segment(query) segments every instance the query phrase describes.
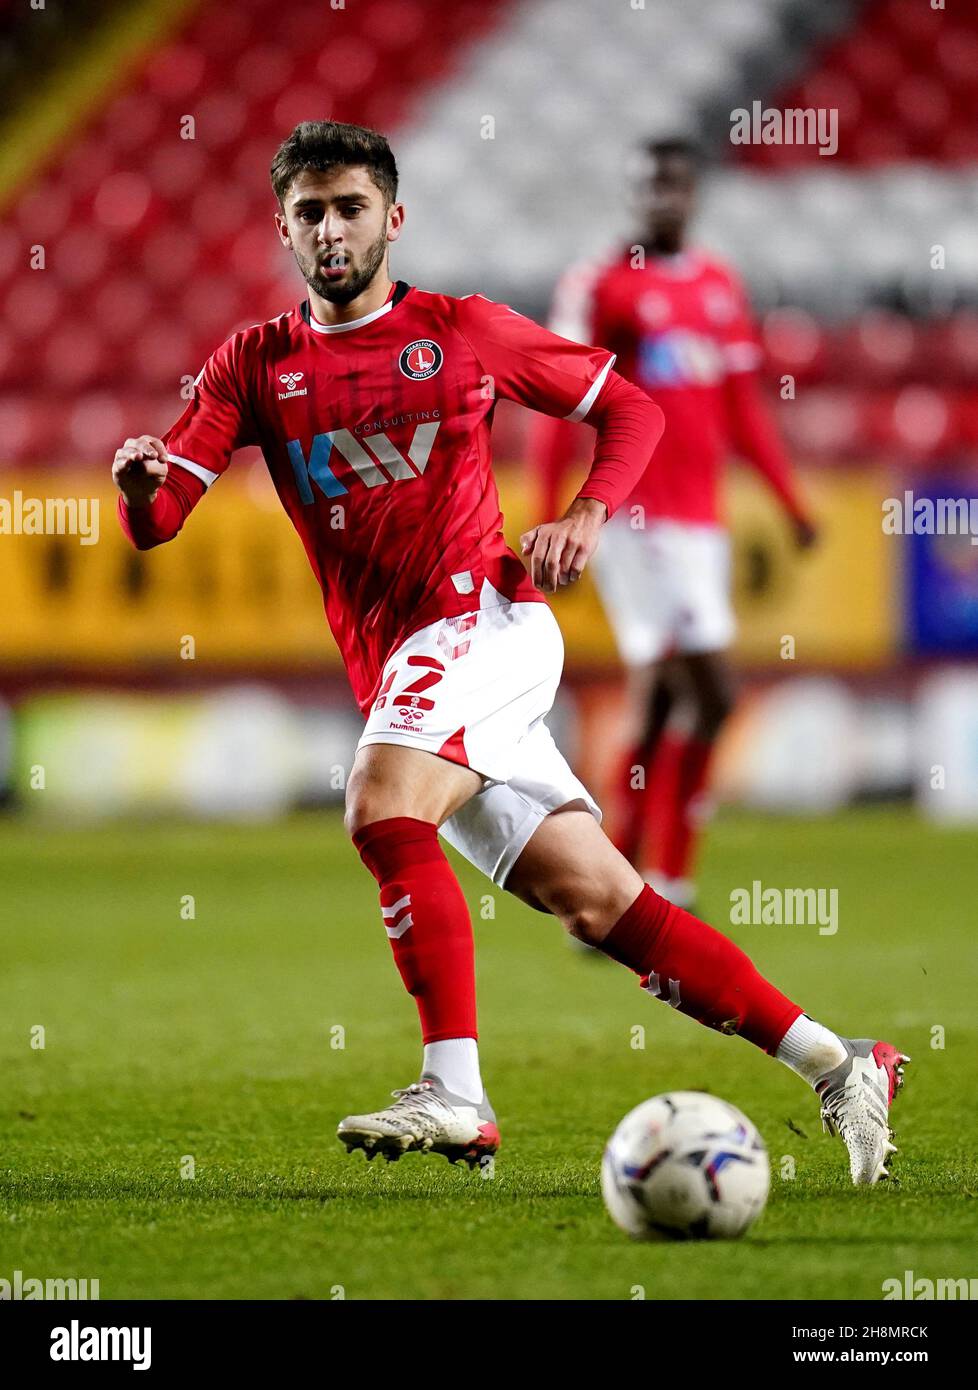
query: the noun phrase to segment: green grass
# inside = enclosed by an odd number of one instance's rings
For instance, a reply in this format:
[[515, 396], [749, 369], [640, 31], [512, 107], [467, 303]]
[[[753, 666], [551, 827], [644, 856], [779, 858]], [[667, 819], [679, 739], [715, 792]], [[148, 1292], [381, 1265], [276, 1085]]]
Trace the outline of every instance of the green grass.
[[[480, 919], [480, 899], [493, 888], [465, 865], [460, 872], [476, 919], [483, 1066], [504, 1138], [493, 1178], [413, 1155], [393, 1166], [345, 1155], [333, 1132], [344, 1112], [378, 1106], [418, 1074], [417, 1018], [393, 967], [370, 880], [332, 816], [303, 816], [271, 828], [131, 824], [68, 830], [0, 823], [4, 958], [0, 995], [0, 1276], [99, 1278], [102, 1298], [329, 1298], [340, 1285], [348, 1298], [630, 1298], [639, 1284], [648, 1298], [879, 1298], [884, 1278], [976, 1276], [978, 1193], [971, 1125], [978, 1073], [971, 835], [931, 830], [905, 812], [873, 811], [813, 822], [726, 816], [715, 825], [704, 857], [702, 911], [723, 926], [732, 888], [751, 885], [838, 887], [840, 930], [822, 938], [814, 927], [741, 927], [732, 932], [768, 976], [822, 1021], [850, 1033], [888, 1036], [915, 1057], [896, 1115], [899, 1185], [852, 1190], [841, 1143], [821, 1135], [815, 1098], [794, 1075], [744, 1042], [710, 1033], [643, 994], [627, 971], [569, 949], [555, 924], [497, 892], [495, 920]], [[707, 1087], [741, 1106], [763, 1130], [775, 1172], [768, 1209], [742, 1242], [666, 1246], [633, 1244], [610, 1224], [599, 1199], [598, 1170], [602, 1144], [626, 1109], [658, 1090]], [[32, 1026], [46, 1029], [44, 1050], [30, 1048]], [[185, 894], [195, 896], [195, 920], [180, 918]], [[645, 1050], [631, 1047], [633, 1026], [645, 1027]], [[179, 1175], [184, 1155], [196, 1161], [192, 1181]], [[330, 1046], [333, 1026], [345, 1029], [345, 1048]], [[783, 1156], [794, 1158], [795, 1178], [781, 1178]], [[934, 1027], [945, 1029], [945, 1049], [931, 1047]]]

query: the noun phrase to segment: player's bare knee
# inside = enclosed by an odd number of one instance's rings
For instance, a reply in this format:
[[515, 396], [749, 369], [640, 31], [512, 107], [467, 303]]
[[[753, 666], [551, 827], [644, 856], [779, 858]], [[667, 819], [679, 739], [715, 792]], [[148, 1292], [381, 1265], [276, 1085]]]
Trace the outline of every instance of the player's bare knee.
[[588, 944], [595, 944], [602, 939], [607, 929], [603, 914], [598, 906], [589, 902], [584, 886], [579, 879], [573, 878], [556, 885], [545, 887], [538, 895], [545, 907], [571, 935]]
[[346, 791], [344, 821], [346, 832], [351, 837], [366, 826], [391, 815], [388, 790], [377, 780], [353, 770]]
[[725, 688], [718, 688], [705, 696], [701, 696], [697, 704], [696, 715], [695, 734], [698, 738], [708, 741], [715, 739], [732, 712], [734, 704], [732, 693]]
[[562, 921], [569, 934], [585, 944], [597, 947], [604, 939], [608, 930], [604, 915], [595, 909], [580, 908]]

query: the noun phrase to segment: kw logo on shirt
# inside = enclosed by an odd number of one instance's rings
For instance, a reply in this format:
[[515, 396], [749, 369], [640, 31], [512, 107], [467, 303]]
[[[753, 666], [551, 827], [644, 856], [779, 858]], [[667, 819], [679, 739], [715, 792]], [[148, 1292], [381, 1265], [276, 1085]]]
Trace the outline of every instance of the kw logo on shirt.
[[368, 488], [403, 480], [414, 479], [424, 474], [440, 422], [417, 424], [405, 458], [385, 433], [379, 432], [357, 438], [346, 428], [315, 435], [307, 458], [299, 440], [288, 441], [287, 447], [301, 500], [306, 505], [314, 503], [313, 482], [327, 498], [346, 494], [350, 489], [336, 477], [330, 462], [334, 452], [344, 459]]
[[644, 387], [696, 385], [714, 385], [724, 377], [724, 360], [720, 347], [712, 338], [691, 331], [676, 329], [660, 333], [643, 336], [639, 343], [637, 373]]

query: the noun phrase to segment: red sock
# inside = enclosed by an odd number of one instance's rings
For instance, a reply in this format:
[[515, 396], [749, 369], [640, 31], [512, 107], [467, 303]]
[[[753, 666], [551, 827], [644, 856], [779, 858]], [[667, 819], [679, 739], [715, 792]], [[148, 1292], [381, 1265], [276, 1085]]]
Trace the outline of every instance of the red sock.
[[644, 797], [646, 804], [644, 832], [636, 866], [642, 871], [654, 869], [664, 874], [663, 851], [671, 836], [676, 814], [679, 782], [686, 740], [674, 734], [665, 733], [658, 742], [650, 765], [647, 770]]
[[[650, 778], [651, 757], [650, 749], [636, 743], [622, 753], [612, 783], [612, 813], [614, 824], [613, 840], [620, 853], [633, 864], [637, 862], [641, 848], [646, 838], [649, 803], [648, 790]], [[641, 773], [638, 786], [633, 785], [639, 772]]]
[[442, 850], [435, 824], [408, 817], [397, 817], [375, 822], [354, 833], [353, 841], [363, 861], [378, 882], [384, 923], [404, 985], [417, 1002], [424, 1044], [450, 1038], [477, 1037], [473, 935], [469, 913], [462, 891]]
[[697, 807], [694, 803], [703, 791], [715, 745], [712, 741], [690, 738], [682, 742], [678, 755], [677, 766], [669, 790], [671, 797], [657, 857], [652, 861], [662, 874], [671, 879], [690, 877], [691, 864], [701, 822]]
[[736, 1033], [773, 1055], [792, 1022], [804, 1011], [762, 978], [746, 954], [726, 937], [687, 912], [670, 903], [646, 886], [600, 945], [600, 949], [641, 976], [641, 987], [708, 1027], [730, 1034]]

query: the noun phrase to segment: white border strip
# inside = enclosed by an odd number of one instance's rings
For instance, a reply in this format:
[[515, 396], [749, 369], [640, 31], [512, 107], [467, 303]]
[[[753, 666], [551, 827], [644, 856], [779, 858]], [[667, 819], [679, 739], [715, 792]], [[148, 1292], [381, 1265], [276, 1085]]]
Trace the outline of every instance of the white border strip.
[[608, 374], [616, 360], [616, 354], [612, 354], [587, 392], [576, 408], [564, 418], [570, 422], [579, 422], [585, 419], [603, 385]]
[[209, 488], [216, 481], [220, 474], [207, 469], [193, 461], [168, 453], [167, 457], [170, 462], [177, 464], [198, 478]]

